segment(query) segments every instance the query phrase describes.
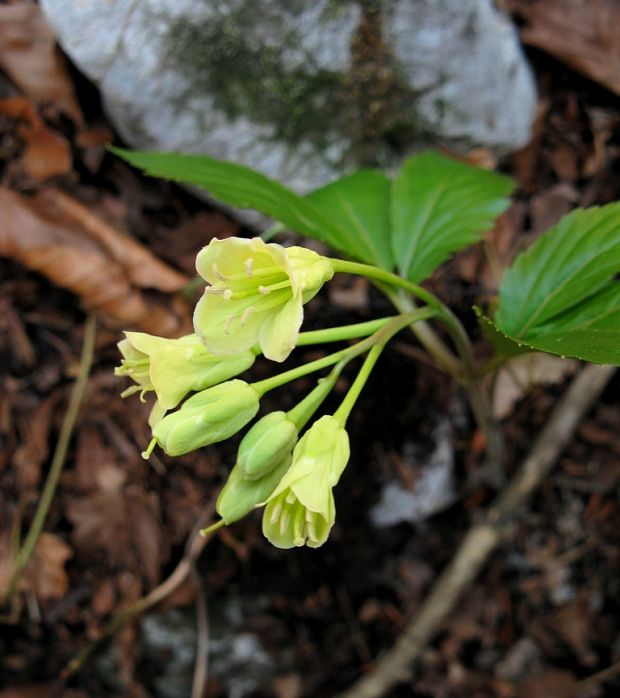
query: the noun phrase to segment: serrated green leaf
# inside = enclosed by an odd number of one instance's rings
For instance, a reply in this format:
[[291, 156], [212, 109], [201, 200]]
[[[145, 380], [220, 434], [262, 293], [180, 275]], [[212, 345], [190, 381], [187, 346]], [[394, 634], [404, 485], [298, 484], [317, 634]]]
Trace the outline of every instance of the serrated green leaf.
[[458, 162], [429, 151], [412, 156], [406, 161], [393, 183], [391, 203], [392, 243], [393, 255], [401, 275], [416, 283], [425, 279], [453, 253], [480, 240], [486, 230], [492, 227], [494, 220], [510, 205], [507, 198], [514, 186], [513, 180], [502, 175]]
[[620, 271], [620, 202], [597, 208], [574, 211], [543, 235], [527, 250], [518, 256], [501, 283], [496, 323], [499, 329], [517, 341], [547, 352], [603, 363], [620, 364], [620, 283], [616, 278]]
[[390, 271], [394, 265], [390, 244], [390, 221], [389, 217], [390, 181], [382, 172], [375, 170], [362, 170], [338, 180], [310, 193], [306, 198], [328, 213], [332, 220], [346, 236], [338, 247], [349, 255], [365, 261], [369, 261]]
[[496, 353], [507, 357], [511, 357], [531, 352], [532, 348], [523, 344], [519, 344], [500, 330], [495, 324], [478, 306], [474, 306], [474, 311], [477, 317], [478, 322], [484, 334], [494, 349]]
[[347, 226], [336, 217], [332, 217], [331, 212], [316, 205], [310, 198], [301, 196], [277, 182], [256, 171], [241, 165], [215, 159], [205, 155], [189, 155], [177, 153], [164, 153], [131, 151], [118, 148], [109, 148], [112, 152], [150, 175], [203, 188], [219, 201], [240, 208], [252, 208], [274, 218], [293, 230], [317, 239], [346, 254], [372, 264], [381, 264], [387, 259], [384, 251], [379, 247], [374, 248], [363, 240], [359, 241]]

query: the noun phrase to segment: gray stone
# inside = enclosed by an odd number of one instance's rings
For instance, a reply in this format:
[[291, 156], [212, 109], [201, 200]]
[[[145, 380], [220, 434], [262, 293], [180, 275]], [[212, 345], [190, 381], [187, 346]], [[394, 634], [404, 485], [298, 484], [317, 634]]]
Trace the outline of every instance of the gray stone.
[[66, 52], [102, 92], [105, 108], [123, 138], [135, 148], [202, 153], [250, 165], [304, 193], [362, 164], [393, 168], [411, 149], [437, 141], [461, 149], [484, 144], [500, 151], [515, 149], [528, 141], [535, 111], [536, 95], [532, 77], [511, 22], [495, 9], [489, 0], [260, 0], [44, 0], [40, 1]]

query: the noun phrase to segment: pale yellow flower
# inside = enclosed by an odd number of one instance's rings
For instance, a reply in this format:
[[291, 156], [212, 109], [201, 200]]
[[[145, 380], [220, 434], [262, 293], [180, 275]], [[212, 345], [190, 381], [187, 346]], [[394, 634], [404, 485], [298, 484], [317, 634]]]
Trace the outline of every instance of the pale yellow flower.
[[215, 239], [198, 254], [196, 264], [198, 272], [209, 284], [194, 313], [194, 327], [210, 351], [221, 354], [242, 352], [258, 344], [266, 358], [280, 362], [286, 359], [295, 346], [303, 316], [303, 304], [310, 300], [333, 275], [332, 265], [327, 259], [310, 250], [299, 247], [285, 248], [259, 239], [228, 238], [224, 240]]
[[292, 464], [267, 501], [263, 517], [263, 533], [271, 543], [277, 547], [286, 549], [304, 545], [315, 548], [321, 546], [327, 539], [335, 520], [335, 505], [332, 489], [337, 483], [348, 461], [350, 453], [348, 435], [338, 420], [331, 416], [324, 416], [312, 425], [298, 443], [293, 452]]
[[251, 350], [228, 356], [215, 355], [208, 351], [198, 336], [193, 334], [176, 339], [169, 339], [138, 332], [125, 332], [126, 338], [117, 344], [123, 356], [120, 367], [115, 368], [115, 375], [127, 375], [138, 384], [124, 393], [156, 391], [159, 407], [165, 411], [174, 408], [190, 392], [202, 390], [227, 380], [247, 370], [254, 363], [255, 357]]

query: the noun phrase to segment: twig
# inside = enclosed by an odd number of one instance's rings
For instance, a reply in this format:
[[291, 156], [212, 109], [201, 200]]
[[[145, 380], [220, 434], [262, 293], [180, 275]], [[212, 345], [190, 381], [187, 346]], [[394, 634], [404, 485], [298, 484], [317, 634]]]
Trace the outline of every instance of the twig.
[[68, 446], [73, 432], [84, 394], [93, 359], [96, 334], [96, 321], [94, 315], [90, 315], [87, 320], [78, 374], [72, 390], [68, 407], [63, 420], [48, 474], [40, 499], [27, 535], [15, 559], [11, 576], [7, 589], [6, 596], [9, 600], [17, 591], [21, 573], [28, 563], [33, 553], [46, 519], [49, 508], [53, 500], [58, 482], [64, 466]]
[[576, 686], [578, 693], [582, 692], [585, 688], [591, 688], [615, 678], [620, 674], [620, 662], [619, 660], [605, 669], [598, 672], [578, 682]]
[[168, 578], [146, 595], [130, 605], [109, 621], [103, 629], [101, 635], [86, 646], [70, 660], [60, 675], [60, 681], [64, 684], [80, 670], [102, 642], [113, 635], [127, 622], [144, 613], [165, 600], [168, 596], [179, 588], [191, 574], [194, 564], [212, 536], [201, 536], [200, 531], [212, 517], [215, 509], [215, 499], [206, 506], [193, 529], [188, 539], [183, 557]]
[[208, 674], [208, 653], [209, 637], [208, 620], [206, 596], [201, 579], [194, 565], [192, 569], [192, 576], [194, 580], [196, 588], [197, 637], [196, 650], [196, 656], [193, 679], [191, 698], [203, 698], [205, 694], [205, 690]]
[[421, 608], [394, 645], [377, 663], [374, 672], [362, 678], [348, 690], [341, 694], [338, 698], [377, 698], [388, 695], [392, 686], [411, 677], [410, 667], [440, 628], [454, 608], [460, 596], [478, 574], [489, 556], [506, 535], [516, 513], [545, 476], [569, 441], [574, 431], [612, 376], [615, 368], [607, 366], [588, 365], [576, 377], [563, 397], [553, 410], [547, 423], [535, 442], [531, 451], [506, 489], [491, 507], [481, 521], [471, 527], [450, 563], [440, 576]]

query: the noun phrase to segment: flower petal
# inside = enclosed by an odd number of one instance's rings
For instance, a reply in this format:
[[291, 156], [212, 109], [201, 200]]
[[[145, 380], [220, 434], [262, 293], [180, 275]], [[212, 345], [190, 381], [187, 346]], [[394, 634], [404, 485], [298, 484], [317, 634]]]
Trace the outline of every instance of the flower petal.
[[270, 315], [263, 321], [260, 327], [258, 340], [265, 357], [273, 361], [282, 362], [287, 358], [295, 347], [300, 328], [303, 320], [303, 310], [301, 297], [297, 296], [290, 299], [278, 313]]

